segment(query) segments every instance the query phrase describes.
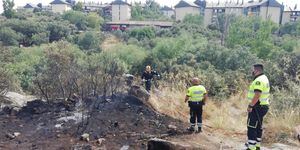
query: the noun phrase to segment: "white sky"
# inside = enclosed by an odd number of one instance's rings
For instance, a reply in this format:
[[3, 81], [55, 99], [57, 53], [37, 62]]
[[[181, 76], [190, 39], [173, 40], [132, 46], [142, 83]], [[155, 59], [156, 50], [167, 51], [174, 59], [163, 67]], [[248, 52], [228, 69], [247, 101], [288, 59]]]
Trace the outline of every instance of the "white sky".
[[[25, 6], [27, 2], [28, 3], [32, 3], [34, 4], [43, 3], [43, 5], [48, 5], [52, 0], [14, 0], [17, 7], [18, 6]], [[154, 0], [157, 2], [161, 5], [166, 5], [170, 7], [174, 7], [180, 0]], [[294, 6], [297, 2], [298, 7], [300, 7], [300, 0], [276, 0], [281, 3], [283, 2], [286, 5], [288, 5], [293, 8], [294, 8]], [[85, 0], [86, 2], [90, 1], [99, 2], [105, 3], [113, 1], [114, 0]], [[140, 2], [144, 2], [147, 0], [126, 0], [129, 2], [135, 2], [133, 1]], [[3, 10], [2, 5], [2, 0], [0, 0], [0, 12], [1, 14]], [[211, 2], [213, 1], [217, 2], [218, 0], [207, 0], [207, 2]], [[232, 0], [228, 0], [219, 0], [220, 2], [231, 1]], [[188, 1], [192, 2], [195, 0], [185, 0]], [[85, 1], [83, 0], [76, 0], [79, 1]], [[250, 0], [244, 0], [246, 2]], [[238, 0], [233, 0], [232, 1], [236, 1]], [[241, 3], [242, 0], [240, 0]]]

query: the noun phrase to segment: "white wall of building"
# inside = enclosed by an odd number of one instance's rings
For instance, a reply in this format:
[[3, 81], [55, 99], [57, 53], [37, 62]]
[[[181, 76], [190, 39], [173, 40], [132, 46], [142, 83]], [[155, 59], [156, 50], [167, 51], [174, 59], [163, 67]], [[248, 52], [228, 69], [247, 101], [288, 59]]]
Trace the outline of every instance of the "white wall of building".
[[204, 14], [204, 25], [207, 26], [212, 23], [213, 11], [213, 9], [205, 9]]
[[131, 10], [130, 6], [126, 5], [112, 5], [112, 21], [129, 21], [131, 18]]
[[194, 7], [183, 7], [179, 8], [175, 8], [176, 20], [176, 21], [181, 20], [183, 20], [185, 16], [189, 14], [196, 15], [200, 15], [200, 8]]
[[175, 11], [173, 10], [167, 10], [169, 11], [165, 10], [161, 12], [166, 16], [170, 18], [174, 15], [175, 15]]
[[269, 19], [275, 23], [279, 24], [280, 23], [281, 9], [278, 7], [261, 7], [260, 10], [260, 17], [264, 20], [265, 20]]
[[64, 12], [72, 9], [70, 5], [64, 4], [53, 4], [52, 7], [52, 11], [55, 13], [62, 13], [60, 14], [64, 13]]

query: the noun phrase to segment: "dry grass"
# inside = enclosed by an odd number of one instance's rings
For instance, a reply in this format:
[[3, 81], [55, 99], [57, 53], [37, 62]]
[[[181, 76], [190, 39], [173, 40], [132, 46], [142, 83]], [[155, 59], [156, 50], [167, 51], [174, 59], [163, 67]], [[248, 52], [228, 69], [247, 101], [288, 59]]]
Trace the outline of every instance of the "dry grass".
[[180, 91], [175, 91], [169, 88], [165, 88], [164, 90], [160, 91], [154, 91], [154, 93], [152, 93], [150, 98], [149, 101], [153, 108], [159, 112], [177, 119], [187, 122], [189, 117], [189, 108], [188, 108], [186, 103], [184, 103], [185, 93], [186, 92]]
[[[246, 111], [245, 107], [247, 106], [246, 102], [242, 100], [241, 95], [237, 95], [227, 100], [223, 100], [222, 102], [216, 102], [210, 99], [207, 103], [204, 108], [204, 113], [203, 115], [204, 119], [203, 124], [215, 129], [227, 130], [237, 132], [241, 132], [245, 131], [246, 117]], [[189, 108], [186, 103], [184, 103], [185, 94], [185, 90], [173, 90], [169, 88], [164, 89], [159, 91], [155, 91], [152, 93], [149, 101], [153, 108], [159, 112], [180, 120], [187, 122], [189, 121]]]
[[295, 133], [295, 127], [299, 126], [300, 124], [300, 108], [289, 108], [282, 112], [276, 112], [276, 110], [272, 110], [271, 108], [270, 112], [266, 118], [266, 124], [265, 128], [266, 140], [269, 142], [287, 142], [289, 138], [293, 138]]
[[108, 35], [108, 36], [103, 42], [100, 47], [101, 47], [102, 50], [105, 51], [109, 50], [113, 47], [120, 43], [120, 40], [116, 37], [113, 35]]
[[289, 108], [291, 109], [286, 109], [284, 112], [280, 113], [275, 113], [271, 111], [268, 116], [267, 121], [268, 127], [272, 129], [273, 130], [284, 130], [291, 131], [293, 130], [295, 126], [300, 125], [300, 114], [299, 112], [300, 108], [296, 109], [297, 108]]
[[[212, 132], [216, 131], [225, 135], [235, 135], [240, 137], [243, 136], [245, 137], [247, 128], [246, 125], [247, 114], [246, 110], [248, 103], [243, 94], [233, 96], [226, 100], [218, 101], [210, 99], [204, 108], [204, 121], [203, 119], [204, 126], [209, 127]], [[265, 135], [265, 142], [283, 142], [292, 137], [294, 129], [297, 125], [300, 125], [300, 117], [299, 109], [286, 109], [285, 112], [277, 113], [271, 108], [270, 112], [269, 112], [264, 121]], [[154, 91], [151, 95], [149, 102], [157, 111], [161, 113], [183, 121], [185, 122], [189, 122], [189, 109], [186, 103], [184, 104], [185, 90], [173, 90], [169, 88], [165, 88], [158, 91]]]
[[240, 133], [245, 131], [246, 127], [245, 128], [246, 122], [246, 114], [247, 116], [246, 110], [247, 102], [243, 100], [243, 95], [235, 95], [237, 96], [232, 96], [231, 98], [217, 102], [210, 102], [205, 109], [205, 111], [208, 117], [207, 120], [208, 124], [215, 129], [218, 129], [223, 130], [227, 132], [238, 132]]

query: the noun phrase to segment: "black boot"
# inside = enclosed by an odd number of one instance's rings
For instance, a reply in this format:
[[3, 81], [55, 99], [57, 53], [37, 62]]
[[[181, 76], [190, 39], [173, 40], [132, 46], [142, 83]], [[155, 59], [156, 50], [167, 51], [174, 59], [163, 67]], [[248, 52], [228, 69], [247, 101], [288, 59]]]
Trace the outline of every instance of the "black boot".
[[198, 133], [202, 132], [202, 128], [200, 127], [197, 128], [199, 129], [195, 132]]
[[191, 127], [187, 128], [188, 131], [193, 132], [195, 131], [195, 127], [193, 126], [189, 126]]

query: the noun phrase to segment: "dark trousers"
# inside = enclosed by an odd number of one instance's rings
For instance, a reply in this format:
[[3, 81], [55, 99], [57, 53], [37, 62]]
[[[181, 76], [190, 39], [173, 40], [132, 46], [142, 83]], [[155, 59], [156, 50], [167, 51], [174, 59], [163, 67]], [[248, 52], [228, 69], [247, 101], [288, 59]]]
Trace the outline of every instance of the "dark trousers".
[[202, 122], [202, 117], [203, 107], [203, 103], [201, 102], [193, 102], [189, 101], [190, 113], [190, 122], [192, 125], [196, 123], [196, 119], [197, 120], [198, 126], [199, 128], [199, 123], [201, 126]]
[[[252, 112], [248, 113], [248, 117], [247, 124], [248, 131], [247, 132], [248, 140], [260, 142], [261, 141], [257, 141], [257, 139], [261, 139], [263, 130], [262, 127], [263, 119], [264, 117], [267, 113], [269, 108], [266, 106], [257, 105], [253, 108]], [[251, 144], [253, 143], [248, 143]], [[253, 144], [255, 144], [254, 142]]]
[[147, 80], [145, 83], [146, 90], [149, 92], [151, 89], [151, 80]]

